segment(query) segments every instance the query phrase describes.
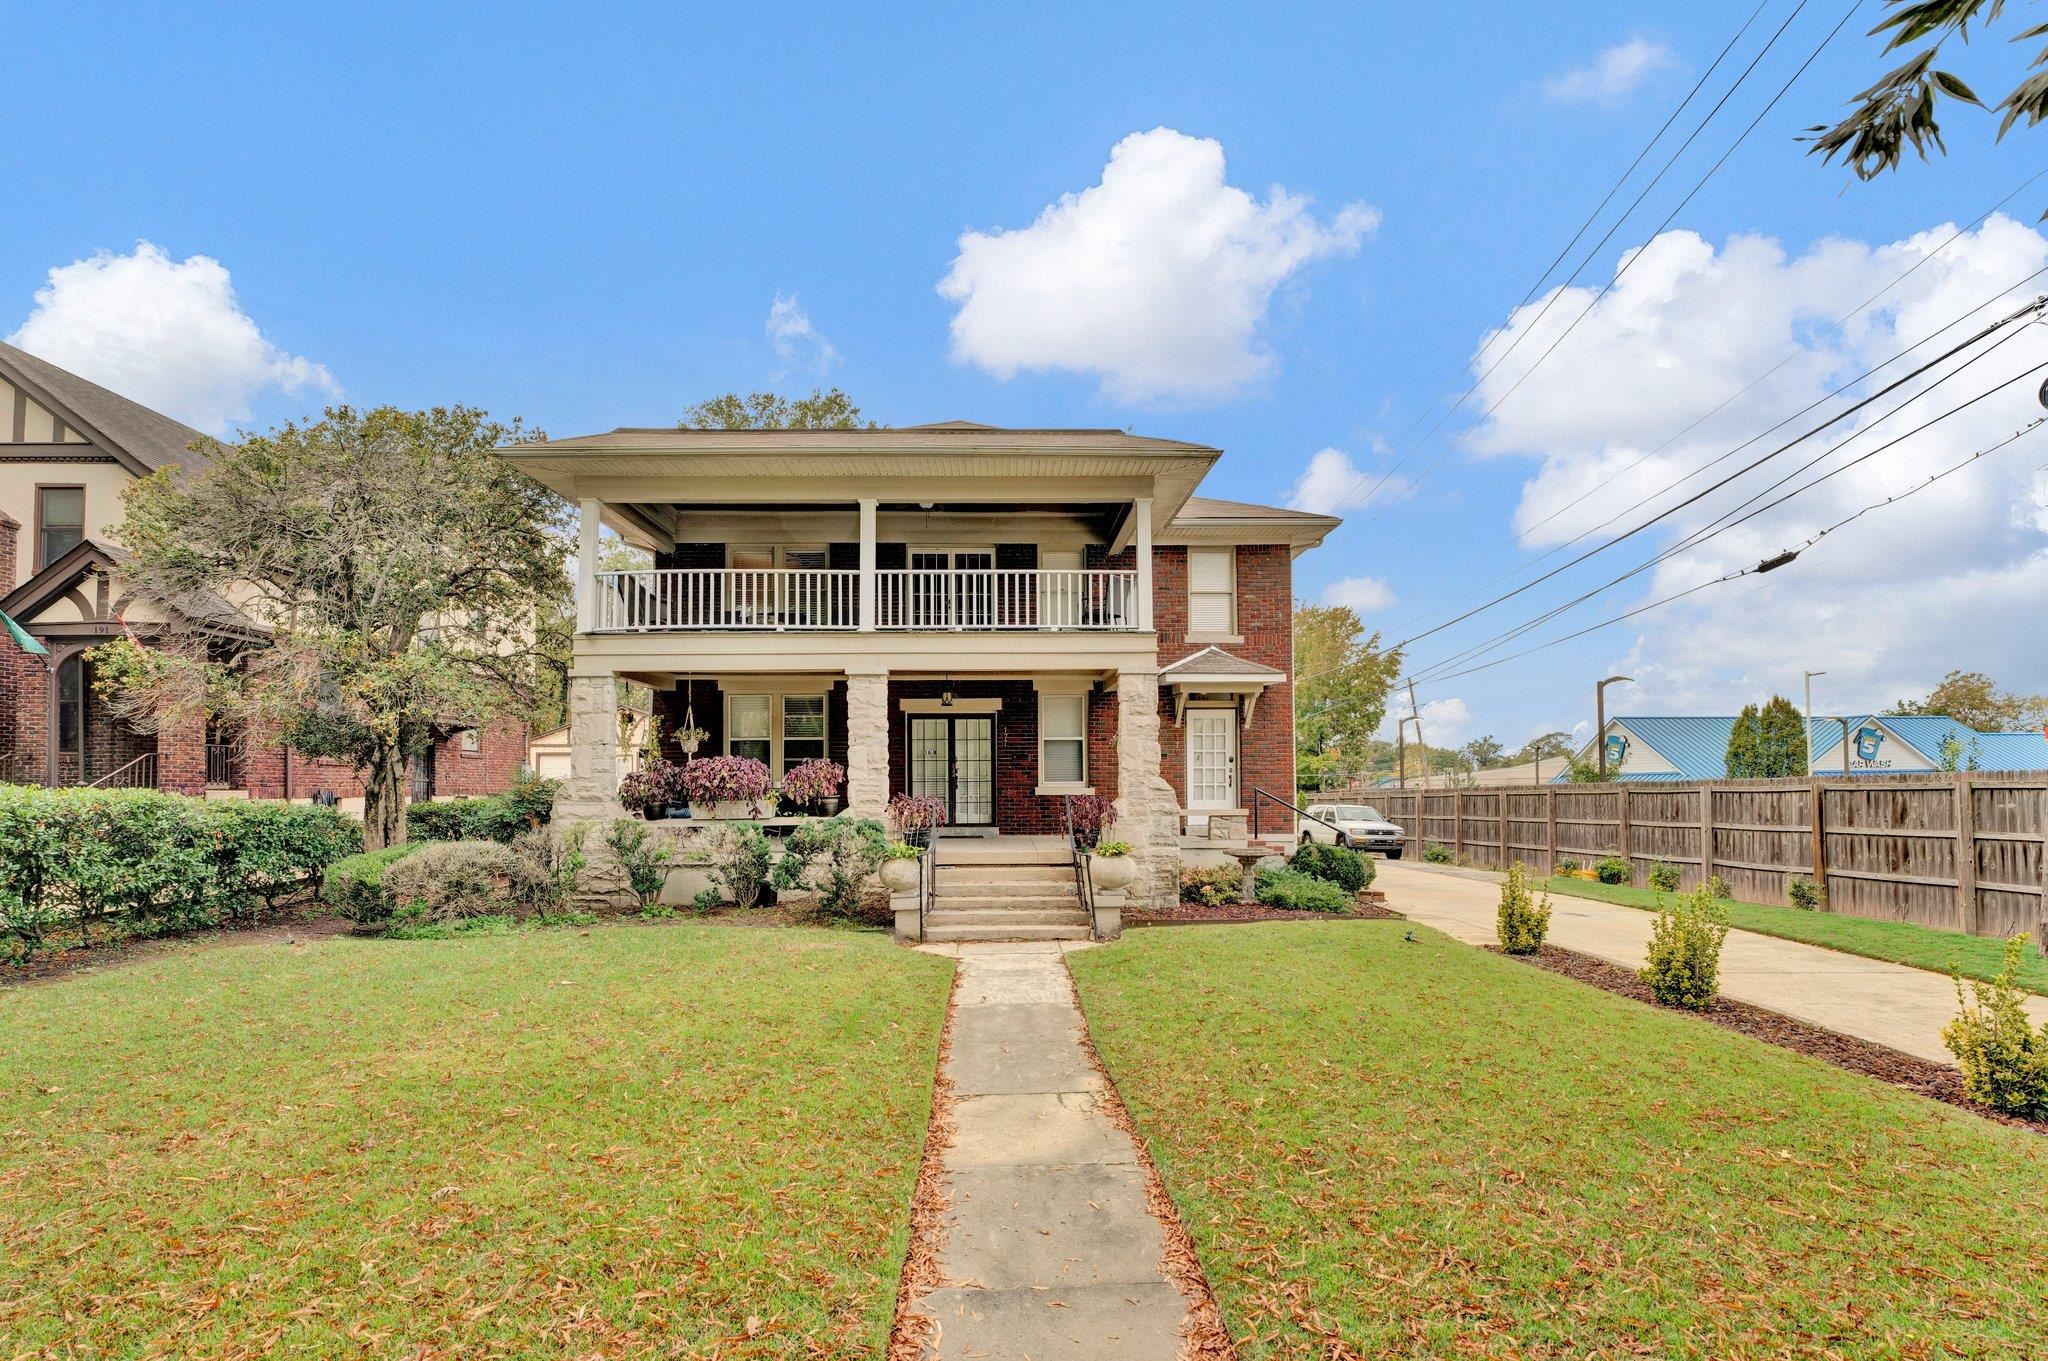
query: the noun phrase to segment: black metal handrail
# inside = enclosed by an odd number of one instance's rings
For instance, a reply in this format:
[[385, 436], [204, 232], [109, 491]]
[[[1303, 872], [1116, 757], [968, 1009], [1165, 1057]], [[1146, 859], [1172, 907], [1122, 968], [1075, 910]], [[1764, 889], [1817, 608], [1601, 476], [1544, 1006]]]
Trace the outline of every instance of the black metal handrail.
[[1330, 828], [1334, 832], [1341, 833], [1341, 828], [1329, 820], [1315, 816], [1291, 802], [1274, 795], [1260, 787], [1254, 786], [1251, 791], [1253, 795], [1250, 822], [1250, 834], [1253, 841], [1260, 837], [1260, 799], [1264, 798], [1292, 810], [1297, 816]]
[[1093, 910], [1092, 893], [1092, 876], [1075, 833], [1071, 807], [1073, 795], [1063, 795], [1061, 801], [1076, 891], [1082, 907], [1090, 914], [1092, 931]]

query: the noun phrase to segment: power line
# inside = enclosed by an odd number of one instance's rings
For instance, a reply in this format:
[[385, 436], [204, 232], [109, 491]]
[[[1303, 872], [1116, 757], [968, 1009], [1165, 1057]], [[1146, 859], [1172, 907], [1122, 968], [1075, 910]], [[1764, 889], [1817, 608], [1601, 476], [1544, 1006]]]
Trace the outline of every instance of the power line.
[[[1617, 285], [1645, 252], [1639, 249], [1627, 258], [1587, 305], [1564, 329], [1543, 353], [1475, 421], [1451, 440], [1415, 481], [1415, 486], [1425, 479], [1533, 376], [1578, 326]], [[1666, 230], [1675, 218], [1726, 163], [1838, 34], [1862, 1], [1853, 0], [1842, 17], [1731, 144], [1651, 233], [1649, 239], [1653, 241]], [[1389, 507], [1384, 504], [1362, 523], [1361, 527], [1374, 523]], [[1351, 497], [1348, 493], [1334, 509], [1341, 509], [1350, 503]], [[1796, 9], [1786, 22], [1787, 26], [1800, 10]], [[1781, 26], [1772, 43], [1785, 29]], [[1392, 472], [1381, 478], [1381, 486]], [[1765, 54], [1760, 52], [1757, 61]]]
[[[1609, 589], [1778, 506], [1992, 396], [2001, 391], [2048, 368], [2047, 360], [1974, 396], [1769, 503], [1758, 507], [1724, 524], [1733, 510], [1630, 570], [1514, 628], [1423, 669], [1426, 674], [1477, 657], [1536, 628]], [[1872, 428], [1865, 427], [1804, 466], [1810, 467]], [[1782, 479], [1773, 487], [1753, 496], [1733, 509], [1751, 506], [1786, 479]], [[1920, 393], [1885, 415], [1893, 414], [1926, 393]], [[1426, 679], [1445, 679], [1431, 673]]]
[[2007, 438], [1977, 451], [1901, 493], [1871, 503], [1813, 534], [1800, 547], [1764, 561], [1773, 564], [1767, 568], [1764, 562], [1698, 584], [1542, 644], [1462, 670], [1424, 677], [1420, 683], [1441, 683], [1487, 670], [1593, 633], [1715, 586], [1780, 567], [1830, 534], [1864, 516], [1904, 500], [2012, 444], [2048, 421], [2048, 415], [2035, 417]]

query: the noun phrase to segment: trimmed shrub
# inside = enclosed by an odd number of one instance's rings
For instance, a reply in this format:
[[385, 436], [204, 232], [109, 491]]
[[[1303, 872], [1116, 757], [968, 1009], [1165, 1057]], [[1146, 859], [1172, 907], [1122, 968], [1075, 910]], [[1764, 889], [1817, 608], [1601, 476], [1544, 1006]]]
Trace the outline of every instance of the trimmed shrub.
[[1598, 882], [1610, 885], [1626, 885], [1632, 878], [1632, 864], [1629, 859], [1618, 856], [1610, 856], [1597, 861], [1594, 867]]
[[344, 916], [360, 924], [370, 924], [386, 920], [392, 915], [392, 903], [382, 884], [383, 875], [388, 868], [431, 843], [409, 842], [347, 857], [327, 867], [322, 893], [323, 898]]
[[1787, 896], [1792, 906], [1806, 910], [1816, 910], [1825, 903], [1825, 892], [1811, 879], [1804, 876], [1792, 876], [1787, 885]]
[[386, 868], [382, 876], [382, 889], [393, 906], [393, 919], [444, 924], [487, 915], [508, 915], [507, 909], [531, 909], [547, 896], [542, 870], [528, 857], [501, 843], [486, 841], [432, 842]]
[[1181, 901], [1210, 906], [1216, 906], [1238, 901], [1242, 891], [1242, 871], [1234, 865], [1220, 865], [1211, 867], [1185, 869], [1181, 872], [1179, 896]]
[[1728, 928], [1725, 911], [1705, 887], [1670, 902], [1661, 901], [1646, 955], [1646, 964], [1639, 974], [1659, 1003], [1694, 1010], [1704, 1009], [1717, 994], [1719, 957]]
[[1681, 870], [1676, 866], [1668, 863], [1658, 862], [1652, 864], [1647, 874], [1647, 884], [1650, 889], [1662, 892], [1675, 892], [1679, 890], [1682, 880]]
[[617, 859], [626, 876], [629, 889], [635, 896], [643, 913], [655, 903], [666, 884], [668, 863], [672, 853], [667, 846], [648, 846], [648, 830], [645, 824], [626, 820], [618, 820], [611, 823], [606, 835], [606, 844]]
[[1355, 895], [1370, 885], [1376, 874], [1376, 867], [1369, 858], [1347, 848], [1321, 842], [1309, 842], [1299, 846], [1289, 861], [1291, 868], [1338, 885]]
[[2028, 939], [2023, 933], [2008, 940], [1999, 973], [1990, 981], [1973, 981], [1974, 1002], [1965, 992], [1960, 973], [1953, 974], [1961, 1011], [1943, 1030], [1941, 1037], [1963, 1071], [1965, 1092], [1974, 1100], [2003, 1113], [2033, 1119], [2048, 1119], [2048, 1025], [2035, 1029], [2026, 1010], [2026, 993], [2017, 986], [2016, 979]]
[[488, 840], [509, 844], [520, 833], [549, 823], [560, 781], [523, 774], [516, 776], [510, 789], [503, 794], [410, 804], [406, 812], [408, 838], [427, 841]]
[[1269, 906], [1289, 910], [1340, 913], [1348, 912], [1355, 901], [1353, 895], [1334, 883], [1286, 867], [1271, 867], [1257, 871], [1255, 883], [1258, 901]]
[[701, 847], [709, 863], [709, 874], [722, 891], [724, 899], [743, 909], [755, 907], [760, 901], [771, 864], [771, 848], [765, 834], [757, 824], [742, 822], [725, 822], [717, 825], [702, 839]]
[[1497, 935], [1502, 951], [1512, 955], [1530, 955], [1539, 952], [1546, 936], [1551, 914], [1551, 905], [1546, 891], [1539, 902], [1531, 890], [1522, 864], [1517, 860], [1511, 864], [1501, 891], [1497, 912]]
[[770, 881], [780, 890], [807, 889], [817, 894], [819, 909], [827, 915], [852, 919], [860, 914], [869, 882], [874, 878], [887, 852], [888, 839], [885, 827], [879, 820], [843, 817], [802, 822], [785, 840], [783, 857], [774, 864]]
[[259, 898], [270, 909], [282, 898], [309, 884], [318, 892], [326, 867], [362, 850], [361, 825], [331, 808], [236, 800], [208, 804], [215, 847], [216, 892], [223, 896], [231, 916], [241, 916], [243, 908]]
[[1431, 843], [1424, 847], [1422, 857], [1425, 862], [1436, 864], [1449, 864], [1453, 862], [1454, 857], [1450, 849], [1440, 844]]

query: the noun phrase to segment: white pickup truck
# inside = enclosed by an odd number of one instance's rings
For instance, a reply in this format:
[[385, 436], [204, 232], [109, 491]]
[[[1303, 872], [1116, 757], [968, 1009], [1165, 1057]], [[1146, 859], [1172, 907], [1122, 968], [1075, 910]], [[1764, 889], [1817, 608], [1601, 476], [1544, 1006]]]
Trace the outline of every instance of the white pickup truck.
[[1354, 850], [1378, 854], [1390, 860], [1401, 859], [1406, 835], [1402, 828], [1389, 822], [1372, 806], [1359, 804], [1311, 804], [1306, 810], [1309, 816], [1301, 820], [1301, 841], [1331, 843]]

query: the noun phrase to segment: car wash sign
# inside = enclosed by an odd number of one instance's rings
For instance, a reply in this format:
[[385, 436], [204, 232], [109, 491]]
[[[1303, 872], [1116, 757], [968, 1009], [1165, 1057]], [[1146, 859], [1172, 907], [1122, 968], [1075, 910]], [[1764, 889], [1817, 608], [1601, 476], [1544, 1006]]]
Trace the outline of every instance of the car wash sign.
[[1889, 735], [1885, 730], [1874, 724], [1865, 724], [1854, 731], [1852, 769], [1869, 771], [1893, 769], [1895, 763], [1891, 755], [1886, 754]]

